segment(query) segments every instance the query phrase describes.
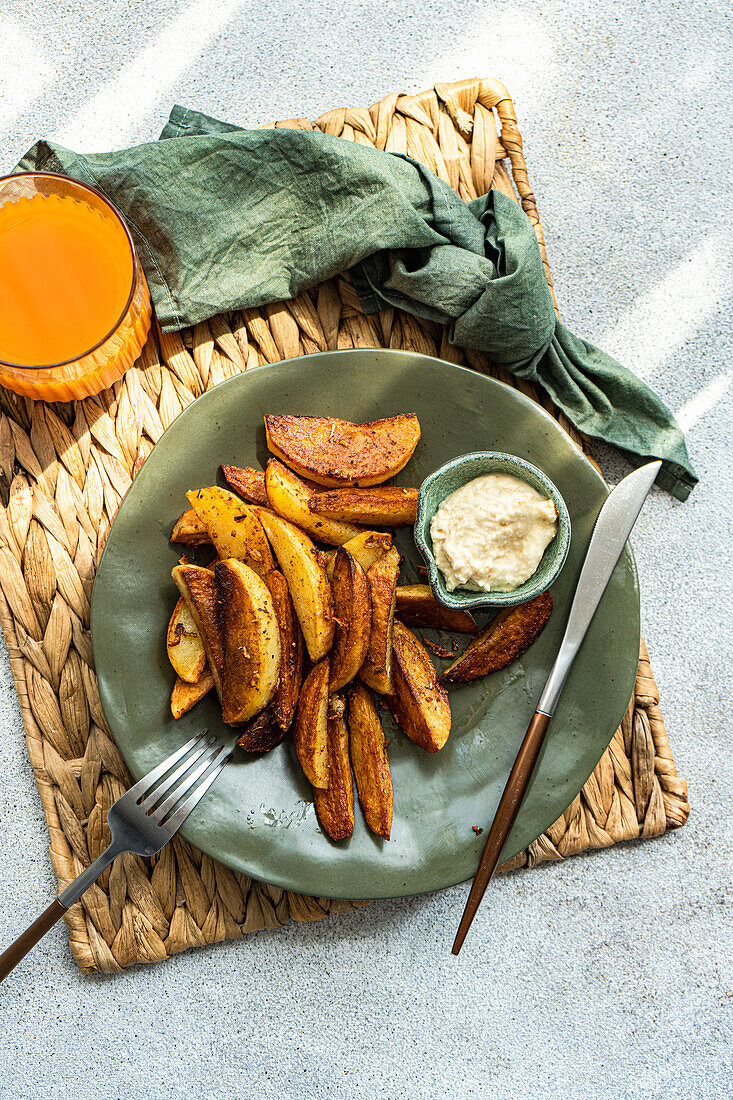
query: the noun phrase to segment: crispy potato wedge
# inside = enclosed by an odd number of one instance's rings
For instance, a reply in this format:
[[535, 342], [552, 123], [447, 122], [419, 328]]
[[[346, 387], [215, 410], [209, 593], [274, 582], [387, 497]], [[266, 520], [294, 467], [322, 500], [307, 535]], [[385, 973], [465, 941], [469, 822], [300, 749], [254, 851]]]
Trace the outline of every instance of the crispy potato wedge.
[[166, 639], [167, 653], [172, 666], [180, 678], [189, 683], [197, 683], [206, 664], [206, 656], [202, 641], [192, 616], [182, 596], [178, 601], [170, 619]]
[[331, 649], [335, 628], [331, 588], [323, 566], [318, 561], [315, 548], [310, 538], [291, 523], [279, 516], [260, 509], [258, 514], [287, 583], [311, 661], [317, 662]]
[[382, 483], [400, 471], [410, 459], [420, 438], [420, 426], [415, 414], [402, 414], [364, 424], [356, 424], [336, 418], [288, 415], [265, 415], [265, 424], [268, 449], [297, 473], [322, 485], [336, 487], [347, 485], [369, 486]]
[[259, 575], [264, 576], [276, 567], [269, 544], [256, 512], [231, 492], [216, 486], [188, 492], [187, 497], [201, 522], [206, 528], [221, 560], [236, 559], [242, 561]]
[[247, 502], [264, 506], [268, 506], [268, 500], [265, 485], [265, 477], [264, 473], [249, 467], [242, 468], [225, 464], [221, 464], [222, 473], [229, 486]]
[[326, 658], [314, 666], [302, 684], [293, 730], [293, 741], [297, 758], [306, 776], [315, 788], [327, 789], [329, 782], [329, 761], [328, 756], [329, 662]]
[[262, 711], [245, 724], [236, 742], [237, 746], [248, 752], [268, 752], [283, 740], [286, 732], [278, 724], [273, 709], [269, 706]]
[[224, 662], [223, 636], [217, 583], [213, 571], [191, 564], [181, 564], [172, 569], [172, 577], [191, 614], [204, 646], [209, 667], [213, 676], [215, 686], [221, 700]]
[[267, 493], [271, 508], [278, 514], [298, 526], [316, 540], [332, 545], [341, 545], [361, 532], [360, 528], [352, 524], [345, 524], [335, 520], [314, 515], [310, 509], [309, 502], [313, 494], [311, 488], [305, 485], [299, 477], [276, 459], [269, 459], [265, 476]]
[[183, 512], [176, 522], [169, 540], [174, 543], [195, 547], [211, 544], [211, 539], [206, 528], [198, 518], [194, 509], [190, 508]]
[[393, 639], [393, 665], [394, 693], [387, 699], [398, 723], [408, 737], [428, 752], [438, 752], [447, 742], [451, 726], [451, 712], [447, 694], [440, 681], [430, 656], [418, 638], [399, 620], [395, 620]]
[[364, 571], [355, 559], [343, 546], [337, 550], [331, 583], [334, 605], [335, 631], [334, 641], [330, 656], [330, 690], [334, 692], [348, 684], [357, 674], [365, 658], [369, 645], [371, 630], [371, 602], [369, 586]]
[[396, 547], [392, 547], [368, 570], [367, 579], [369, 584], [371, 604], [371, 628], [369, 645], [366, 656], [359, 673], [360, 678], [375, 691], [384, 694], [393, 691], [392, 666], [392, 645], [393, 627], [396, 599], [396, 589], [401, 559]]
[[314, 804], [319, 821], [325, 833], [336, 842], [352, 837], [354, 827], [354, 795], [349, 753], [349, 732], [344, 716], [344, 702], [339, 696], [331, 696], [327, 718], [329, 779], [328, 789], [314, 788]]
[[393, 810], [393, 788], [391, 772], [382, 725], [375, 705], [367, 689], [358, 683], [353, 685], [349, 695], [348, 717], [351, 761], [357, 788], [359, 803], [369, 829], [386, 840], [390, 839]]
[[289, 729], [295, 713], [302, 679], [304, 649], [303, 636], [294, 609], [288, 586], [284, 576], [278, 570], [273, 570], [264, 578], [271, 596], [280, 633], [281, 655], [280, 674], [277, 688], [271, 702], [272, 715], [276, 723], [283, 732]]
[[176, 681], [172, 690], [170, 703], [172, 717], [177, 720], [193, 708], [214, 686], [214, 679], [207, 663], [196, 683], [190, 683], [177, 676]]
[[[392, 544], [392, 537], [388, 532], [370, 531], [364, 531], [342, 545], [350, 552], [366, 573], [373, 564], [389, 550]], [[328, 558], [327, 571], [330, 580], [333, 573], [336, 551], [324, 551]]]
[[411, 525], [416, 521], [418, 489], [392, 486], [371, 487], [345, 487], [319, 492], [310, 497], [309, 506], [314, 514], [345, 522], [351, 522], [367, 526], [378, 525], [390, 527]]
[[468, 682], [505, 668], [524, 653], [540, 635], [551, 615], [553, 604], [550, 592], [544, 592], [530, 601], [513, 607], [502, 609], [485, 629], [472, 640], [465, 651], [443, 673], [443, 679], [450, 682]]
[[222, 710], [224, 723], [231, 724], [246, 722], [265, 707], [271, 699], [278, 684], [281, 656], [280, 632], [269, 590], [257, 573], [242, 561], [231, 559], [215, 563], [215, 576], [218, 585], [223, 631], [224, 664], [222, 680]]
[[439, 629], [457, 633], [476, 634], [479, 629], [473, 616], [468, 612], [445, 607], [435, 598], [429, 585], [417, 584], [397, 587], [396, 615], [406, 625]]

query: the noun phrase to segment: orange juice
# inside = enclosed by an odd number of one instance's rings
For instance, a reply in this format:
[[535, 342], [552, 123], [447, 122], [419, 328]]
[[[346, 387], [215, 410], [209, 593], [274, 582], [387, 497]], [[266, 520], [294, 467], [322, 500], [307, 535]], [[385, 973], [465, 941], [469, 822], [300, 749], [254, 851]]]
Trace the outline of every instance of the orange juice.
[[0, 383], [26, 395], [51, 400], [66, 400], [94, 393], [111, 384], [138, 356], [150, 325], [149, 293], [128, 231], [117, 211], [101, 194], [74, 181], [47, 173], [35, 173], [0, 180]]

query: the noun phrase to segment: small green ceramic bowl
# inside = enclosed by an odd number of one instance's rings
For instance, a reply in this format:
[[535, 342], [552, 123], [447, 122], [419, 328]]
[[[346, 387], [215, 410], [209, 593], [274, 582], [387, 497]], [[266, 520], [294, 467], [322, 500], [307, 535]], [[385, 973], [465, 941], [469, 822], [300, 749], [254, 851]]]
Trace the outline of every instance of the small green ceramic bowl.
[[[552, 481], [534, 465], [513, 455], [497, 452], [478, 452], [456, 457], [429, 475], [421, 485], [418, 496], [417, 518], [414, 529], [415, 542], [427, 566], [429, 584], [436, 598], [446, 607], [462, 610], [493, 607], [498, 608], [519, 604], [535, 597], [548, 588], [558, 576], [566, 560], [571, 538], [571, 524], [566, 504]], [[450, 592], [435, 561], [430, 533], [430, 524], [441, 502], [454, 491], [477, 477], [493, 473], [510, 474], [523, 480], [555, 504], [558, 516], [557, 533], [546, 549], [538, 568], [528, 580], [510, 592], [479, 592], [458, 588]]]

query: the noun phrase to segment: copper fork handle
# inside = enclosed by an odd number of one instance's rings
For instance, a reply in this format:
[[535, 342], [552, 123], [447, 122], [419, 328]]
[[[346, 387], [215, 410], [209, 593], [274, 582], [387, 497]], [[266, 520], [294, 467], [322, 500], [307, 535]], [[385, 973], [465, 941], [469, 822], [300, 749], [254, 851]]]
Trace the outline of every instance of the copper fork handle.
[[32, 948], [67, 911], [66, 907], [57, 898], [49, 906], [0, 956], [0, 982], [4, 980], [7, 976]]

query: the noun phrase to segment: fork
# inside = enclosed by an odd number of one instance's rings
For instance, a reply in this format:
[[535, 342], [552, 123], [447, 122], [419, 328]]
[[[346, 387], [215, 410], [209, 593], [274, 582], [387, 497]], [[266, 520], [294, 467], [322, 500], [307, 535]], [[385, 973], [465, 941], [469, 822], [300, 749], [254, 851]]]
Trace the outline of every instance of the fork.
[[181, 747], [133, 786], [110, 807], [107, 818], [111, 834], [111, 842], [105, 851], [87, 867], [0, 957], [0, 983], [30, 950], [84, 893], [119, 854], [128, 852], [148, 857], [159, 852], [178, 830], [218, 776], [232, 755], [234, 746], [228, 747], [217, 745], [215, 736], [207, 737], [205, 729]]

